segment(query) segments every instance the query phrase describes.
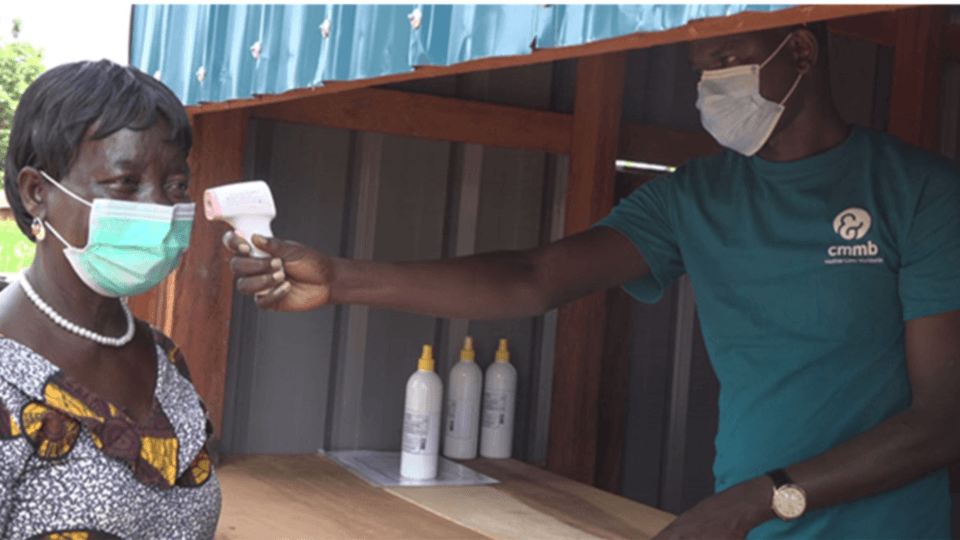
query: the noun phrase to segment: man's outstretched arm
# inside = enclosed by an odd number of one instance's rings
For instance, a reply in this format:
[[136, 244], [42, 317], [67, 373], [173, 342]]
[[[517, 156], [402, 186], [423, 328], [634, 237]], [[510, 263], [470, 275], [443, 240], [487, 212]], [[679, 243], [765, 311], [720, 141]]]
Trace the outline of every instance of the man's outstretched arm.
[[247, 256], [250, 247], [232, 231], [224, 236], [224, 244], [235, 253], [230, 267], [238, 277], [237, 287], [241, 293], [252, 294], [261, 308], [285, 311], [301, 311], [329, 304], [356, 304], [395, 309], [435, 316], [477, 319], [511, 318], [536, 315], [590, 293], [613, 287], [649, 274], [649, 267], [638, 249], [622, 234], [608, 227], [596, 227], [541, 247], [523, 251], [506, 251], [424, 262], [377, 262], [328, 257], [296, 242], [255, 238], [258, 247], [271, 254], [271, 258], [261, 259]]

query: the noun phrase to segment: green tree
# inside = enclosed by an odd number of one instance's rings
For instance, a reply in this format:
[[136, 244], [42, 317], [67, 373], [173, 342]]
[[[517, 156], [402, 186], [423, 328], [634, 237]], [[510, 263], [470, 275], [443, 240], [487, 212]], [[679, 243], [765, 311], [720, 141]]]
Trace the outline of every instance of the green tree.
[[[26, 88], [44, 71], [43, 58], [43, 50], [35, 48], [30, 43], [18, 39], [23, 26], [19, 18], [13, 20], [11, 31], [12, 40], [0, 38], [0, 163], [4, 160], [8, 149], [9, 137], [15, 110]], [[30, 265], [35, 253], [35, 245], [24, 237], [13, 220], [1, 220], [0, 225], [0, 273], [10, 273], [17, 272]], [[3, 186], [2, 173], [0, 173], [0, 190]]]
[[[28, 42], [16, 39], [22, 27], [19, 19], [15, 19], [11, 33], [15, 39], [10, 41], [0, 38], [0, 158], [5, 159], [8, 147], [9, 137], [15, 110], [25, 90], [45, 69], [43, 62], [43, 48], [37, 49]], [[0, 187], [2, 187], [2, 178], [0, 178]]]

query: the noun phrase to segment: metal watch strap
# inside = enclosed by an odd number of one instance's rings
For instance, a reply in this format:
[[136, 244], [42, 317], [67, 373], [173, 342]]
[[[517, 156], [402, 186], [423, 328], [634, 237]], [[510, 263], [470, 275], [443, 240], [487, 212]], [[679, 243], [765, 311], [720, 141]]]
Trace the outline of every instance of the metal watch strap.
[[772, 479], [775, 488], [779, 488], [785, 485], [794, 483], [784, 469], [777, 469], [766, 473]]

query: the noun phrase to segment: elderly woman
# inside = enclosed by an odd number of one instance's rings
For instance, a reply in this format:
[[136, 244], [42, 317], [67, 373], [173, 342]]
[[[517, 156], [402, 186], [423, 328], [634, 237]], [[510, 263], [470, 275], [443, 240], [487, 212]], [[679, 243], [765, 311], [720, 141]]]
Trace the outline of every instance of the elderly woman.
[[169, 338], [132, 316], [123, 298], [152, 289], [177, 266], [189, 240], [195, 209], [188, 196], [189, 171], [186, 160], [193, 139], [186, 111], [170, 89], [135, 69], [103, 61], [68, 64], [47, 71], [28, 88], [15, 114], [5, 166], [5, 191], [21, 230], [37, 244], [35, 260], [15, 284], [0, 292], [0, 538], [7, 540], [61, 538], [186, 539], [213, 538], [221, 505], [220, 488], [205, 447], [212, 431], [181, 354]]

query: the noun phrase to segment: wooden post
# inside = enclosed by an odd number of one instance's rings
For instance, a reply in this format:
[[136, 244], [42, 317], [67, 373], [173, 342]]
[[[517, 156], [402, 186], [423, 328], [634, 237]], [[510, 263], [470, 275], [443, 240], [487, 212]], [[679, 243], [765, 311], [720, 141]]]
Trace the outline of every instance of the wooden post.
[[[221, 432], [232, 299], [233, 278], [228, 266], [229, 254], [221, 244], [224, 228], [206, 220], [203, 215], [203, 207], [199, 204], [189, 248], [176, 275], [175, 285], [171, 287], [172, 309], [167, 310], [168, 320], [163, 323], [182, 350], [190, 370], [194, 385], [207, 406], [219, 440]], [[191, 174], [190, 196], [200, 204], [205, 189], [242, 180], [248, 111], [242, 109], [192, 116], [195, 143], [189, 159]]]
[[889, 132], [898, 136], [908, 143], [936, 152], [937, 148], [939, 129], [942, 63], [944, 55], [942, 35], [945, 27], [946, 6], [925, 6], [898, 11], [890, 111]]
[[[557, 359], [555, 366], [547, 460], [549, 470], [588, 484], [595, 484], [598, 452], [599, 421], [601, 414], [601, 386], [608, 304], [606, 292], [600, 292], [560, 308], [558, 316]], [[614, 202], [615, 166], [622, 108], [626, 52], [580, 58], [578, 65], [569, 180], [565, 224], [565, 235], [583, 231], [610, 211]]]
[[633, 300], [626, 292], [619, 288], [607, 290], [606, 297], [606, 317], [598, 405], [598, 431], [594, 485], [599, 488], [619, 494], [621, 485], [625, 429], [627, 420], [627, 411], [626, 406], [628, 393], [630, 334], [630, 315]]

